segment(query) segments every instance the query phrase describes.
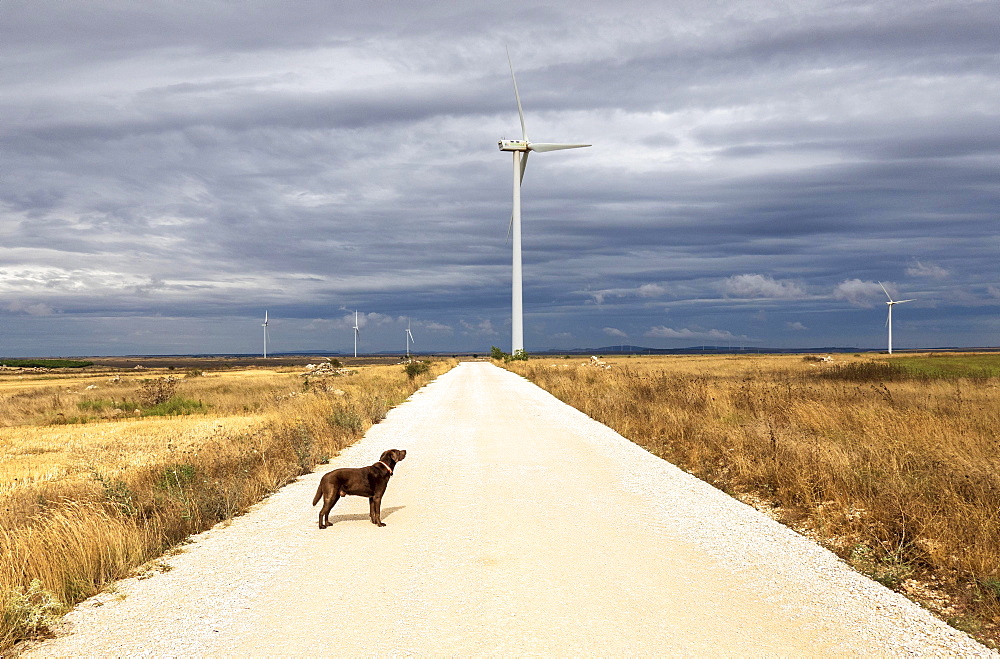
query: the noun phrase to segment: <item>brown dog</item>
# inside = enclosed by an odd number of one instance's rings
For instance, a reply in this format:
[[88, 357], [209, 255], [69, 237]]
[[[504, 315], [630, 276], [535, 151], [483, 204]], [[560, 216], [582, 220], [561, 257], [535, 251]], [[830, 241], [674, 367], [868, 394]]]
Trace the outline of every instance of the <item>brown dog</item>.
[[391, 449], [382, 453], [380, 460], [371, 466], [359, 468], [341, 468], [328, 472], [322, 477], [313, 501], [313, 507], [323, 497], [324, 503], [319, 514], [319, 528], [323, 529], [329, 526], [328, 514], [341, 496], [352, 495], [368, 497], [370, 505], [370, 517], [373, 524], [382, 527], [380, 504], [389, 480], [393, 473], [397, 462], [402, 461], [406, 455], [406, 450]]

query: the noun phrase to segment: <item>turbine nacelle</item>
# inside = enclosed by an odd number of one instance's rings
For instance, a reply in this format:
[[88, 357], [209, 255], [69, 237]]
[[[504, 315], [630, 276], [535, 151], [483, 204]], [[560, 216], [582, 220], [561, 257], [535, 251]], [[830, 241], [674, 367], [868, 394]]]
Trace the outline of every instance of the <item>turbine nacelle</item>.
[[526, 140], [507, 140], [501, 139], [498, 143], [500, 151], [507, 151], [511, 152], [516, 151], [526, 152], [531, 150], [530, 145]]

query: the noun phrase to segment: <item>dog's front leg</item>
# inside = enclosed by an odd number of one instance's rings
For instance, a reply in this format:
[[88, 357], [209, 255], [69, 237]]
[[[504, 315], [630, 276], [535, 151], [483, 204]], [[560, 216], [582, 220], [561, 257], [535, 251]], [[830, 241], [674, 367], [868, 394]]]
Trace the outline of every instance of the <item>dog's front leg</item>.
[[384, 527], [386, 525], [381, 521], [380, 512], [381, 496], [369, 497], [370, 507], [370, 518], [372, 523], [380, 527]]

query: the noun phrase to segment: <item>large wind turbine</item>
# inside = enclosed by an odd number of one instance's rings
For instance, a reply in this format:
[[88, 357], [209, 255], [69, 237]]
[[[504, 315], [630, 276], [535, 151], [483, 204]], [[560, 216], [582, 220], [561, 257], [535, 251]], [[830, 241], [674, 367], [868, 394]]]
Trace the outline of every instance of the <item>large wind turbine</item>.
[[408, 325], [405, 331], [406, 339], [406, 357], [409, 362], [410, 356], [410, 343], [415, 343], [413, 339], [412, 334], [410, 328], [410, 321], [408, 317]]
[[267, 344], [268, 334], [267, 330], [268, 326], [268, 313], [265, 309], [265, 317], [264, 321], [262, 325], [263, 329], [263, 358], [267, 358]]
[[543, 152], [592, 146], [588, 144], [536, 143], [530, 142], [526, 131], [524, 117], [511, 61], [508, 53], [508, 61], [511, 72], [522, 132], [522, 140], [511, 140], [501, 139], [498, 144], [501, 151], [513, 152], [513, 207], [511, 221], [511, 233], [513, 237], [512, 290], [512, 354], [524, 349], [523, 339], [521, 229], [521, 196], [520, 191], [528, 156], [531, 151]]
[[887, 296], [888, 314], [886, 324], [888, 331], [888, 354], [892, 355], [892, 311], [893, 305], [913, 301], [915, 299], [899, 300], [893, 300], [884, 286], [879, 282], [880, 285]]
[[355, 316], [355, 323], [353, 327], [354, 337], [354, 357], [357, 358], [357, 350], [359, 335], [358, 316], [358, 312], [356, 309]]

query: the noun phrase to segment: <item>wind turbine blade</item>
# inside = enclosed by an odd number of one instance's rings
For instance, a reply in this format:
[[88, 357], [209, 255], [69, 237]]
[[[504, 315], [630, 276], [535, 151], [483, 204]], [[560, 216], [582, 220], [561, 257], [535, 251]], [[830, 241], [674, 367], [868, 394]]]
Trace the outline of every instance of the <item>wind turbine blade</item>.
[[890, 306], [890, 310], [887, 316], [887, 318], [884, 326], [888, 328], [889, 324], [891, 317], [891, 308]]
[[528, 160], [529, 151], [525, 151], [521, 156], [520, 161], [520, 180], [523, 184], [524, 173], [525, 173], [527, 158]]
[[908, 302], [913, 301], [915, 301], [915, 299], [906, 299], [908, 300], [903, 300], [895, 301], [896, 304]]
[[553, 143], [530, 143], [529, 148], [531, 151], [544, 152], [559, 150], [578, 148], [589, 147], [593, 145], [589, 144], [575, 144]]
[[509, 66], [511, 71], [513, 84], [517, 103], [522, 131], [522, 137], [524, 141], [528, 142], [523, 112], [515, 77], [509, 54], [509, 49], [505, 48], [507, 54]]
[[892, 300], [892, 299], [888, 292], [885, 288], [880, 281], [878, 283], [887, 296], [887, 297], [891, 302]]

